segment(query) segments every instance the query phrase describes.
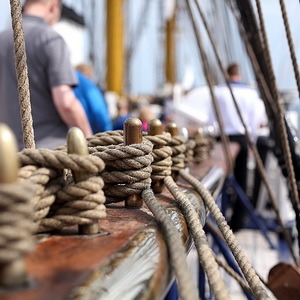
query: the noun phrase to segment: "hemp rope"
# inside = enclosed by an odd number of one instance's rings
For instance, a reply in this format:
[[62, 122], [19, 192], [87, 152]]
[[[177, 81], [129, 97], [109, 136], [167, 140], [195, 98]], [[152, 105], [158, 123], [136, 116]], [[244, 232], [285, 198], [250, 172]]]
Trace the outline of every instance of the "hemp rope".
[[226, 272], [228, 274], [237, 281], [240, 286], [243, 290], [248, 292], [252, 294], [253, 294], [251, 289], [248, 284], [244, 281], [242, 277], [237, 274], [227, 263], [222, 260], [216, 255], [213, 253], [215, 259], [219, 266], [223, 268]]
[[145, 202], [148, 207], [153, 214], [156, 220], [161, 226], [169, 252], [170, 256], [171, 264], [174, 270], [177, 280], [179, 288], [180, 299], [185, 300], [192, 300], [199, 299], [198, 292], [190, 273], [188, 267], [186, 260], [186, 252], [181, 239], [180, 235], [175, 226], [171, 218], [167, 213], [165, 208], [157, 200], [153, 192], [151, 189], [145, 189], [142, 193], [142, 198]]
[[285, 3], [283, 0], [279, 0], [280, 4], [282, 16], [284, 23], [286, 35], [289, 47], [292, 64], [298, 91], [298, 95], [300, 96], [300, 78], [299, 69], [297, 61], [297, 57], [295, 51], [295, 49], [292, 36], [290, 29]]
[[254, 294], [257, 299], [270, 299], [261, 281], [253, 268], [250, 263], [248, 259], [239, 245], [235, 237], [227, 223], [219, 208], [210, 194], [202, 184], [195, 178], [183, 170], [178, 173], [183, 179], [190, 183], [199, 194], [203, 200], [217, 224], [219, 229], [228, 245], [247, 281]]
[[168, 146], [171, 141], [171, 137], [170, 133], [165, 132], [162, 134], [153, 136], [149, 135], [145, 135], [145, 139], [149, 140], [153, 145], [152, 155], [153, 157], [153, 161], [151, 165], [152, 169], [151, 177], [152, 183], [163, 179], [167, 176], [171, 175], [172, 157], [171, 159], [172, 151], [171, 146]]
[[[91, 224], [92, 222], [106, 217], [105, 200], [104, 194], [102, 190], [104, 183], [101, 177], [89, 177], [88, 179], [76, 183], [72, 185], [65, 186], [62, 190], [58, 191], [57, 196], [57, 200], [52, 211], [50, 209], [50, 216], [42, 220], [41, 221], [39, 230], [40, 232], [52, 230], [60, 230], [65, 227], [75, 225], [84, 225]], [[54, 207], [59, 206], [58, 208]]]
[[209, 155], [209, 151], [212, 149], [213, 145], [212, 140], [204, 136], [200, 136], [196, 134], [194, 138], [196, 144], [194, 150], [194, 162], [200, 163], [206, 160], [207, 159]]
[[31, 218], [32, 210], [32, 206], [30, 202], [30, 198], [34, 191], [31, 186], [26, 185], [22, 183], [14, 183], [12, 184], [0, 184], [0, 265], [8, 264], [17, 260], [34, 249], [34, 244], [33, 233], [35, 229], [35, 225]]
[[[34, 219], [39, 225], [38, 232], [42, 232], [52, 230], [59, 230], [67, 226], [76, 225], [83, 225], [92, 223], [94, 221], [106, 216], [104, 203], [105, 199], [102, 189], [104, 185], [102, 178], [93, 176], [101, 173], [104, 168], [104, 162], [98, 157], [90, 155], [86, 156], [82, 156], [74, 154], [68, 154], [62, 151], [43, 149], [25, 149], [18, 154], [22, 165], [27, 164], [41, 166], [45, 167], [37, 169], [32, 166], [21, 169], [20, 173], [23, 178], [27, 176], [27, 180], [32, 183], [40, 186], [36, 190], [37, 192], [33, 199], [35, 207]], [[75, 184], [71, 175], [67, 181], [62, 176], [53, 178], [49, 176], [54, 176], [59, 171], [64, 176], [63, 169], [68, 169], [74, 172], [85, 172], [89, 177]], [[43, 188], [43, 183], [48, 185]], [[51, 168], [51, 170], [45, 168]]]
[[28, 71], [27, 67], [25, 45], [24, 34], [22, 26], [22, 10], [20, 0], [10, 0], [11, 10], [12, 25], [13, 31], [14, 44], [15, 58], [16, 68], [16, 72], [18, 87], [20, 108], [21, 122], [23, 134], [23, 139], [25, 148], [35, 148], [34, 134], [32, 117], [31, 112], [30, 91], [29, 86]]
[[[231, 0], [226, 0], [227, 4], [231, 10], [237, 22], [238, 28], [240, 32], [242, 39], [244, 40], [245, 46], [255, 72], [255, 74], [258, 79], [257, 81], [261, 87], [262, 91], [266, 98], [263, 100], [266, 100], [265, 104], [266, 110], [271, 120], [275, 121], [277, 113], [275, 112], [273, 102], [273, 98], [270, 90], [264, 77], [253, 48], [251, 43], [250, 43], [248, 35], [245, 30], [243, 26], [241, 26], [242, 22], [237, 12], [237, 8], [233, 4]], [[296, 255], [293, 248], [291, 239], [285, 227], [279, 211], [279, 208], [275, 199], [275, 196], [271, 188], [267, 175], [265, 168], [260, 158], [260, 157], [255, 149], [252, 149], [254, 154], [258, 170], [262, 180], [265, 185], [269, 199], [272, 205], [277, 218], [279, 224], [283, 233], [283, 235], [296, 265], [298, 264]]]
[[128, 196], [132, 194], [140, 194], [143, 190], [151, 185], [151, 164], [153, 160], [152, 153], [153, 145], [148, 139], [143, 139], [142, 144], [123, 145], [125, 144], [106, 146], [98, 146], [93, 149], [98, 151], [94, 152], [93, 155], [101, 158], [105, 163], [106, 167], [104, 171], [101, 175], [105, 183], [104, 192], [107, 199], [106, 203], [110, 203], [123, 201]]
[[197, 213], [194, 207], [185, 195], [179, 189], [177, 185], [172, 178], [169, 176], [165, 178], [164, 182], [171, 193], [174, 197], [176, 201], [179, 205], [183, 213], [189, 228], [197, 250], [199, 259], [202, 266], [205, 271], [208, 279], [209, 285], [213, 292], [216, 299], [230, 299], [228, 290], [223, 281], [216, 262], [213, 255], [213, 252], [209, 246], [203, 229]]
[[172, 164], [171, 169], [173, 173], [185, 168], [185, 154], [186, 150], [185, 139], [183, 136], [178, 136], [172, 136], [170, 143], [168, 145], [171, 147], [172, 151], [172, 157], [171, 155], [172, 160]]
[[[268, 193], [269, 198], [271, 202], [278, 221], [286, 241], [288, 245], [289, 250], [297, 265], [297, 259], [293, 249], [291, 240], [284, 225], [277, 203], [276, 203], [274, 194], [271, 189], [270, 184], [268, 180], [266, 171], [256, 147], [251, 138], [249, 134], [232, 90], [225, 73], [224, 68], [214, 42], [205, 17], [198, 2], [195, 1], [196, 6], [204, 25], [214, 51], [218, 64], [223, 75], [226, 81], [226, 83], [229, 89], [236, 108], [242, 123], [245, 130], [245, 134], [248, 143], [254, 155], [259, 173], [261, 178], [265, 185]], [[257, 74], [262, 74], [254, 55], [246, 33], [244, 33], [234, 9], [233, 5], [231, 1], [227, 0], [227, 4], [228, 4], [237, 20], [237, 22], [241, 35], [244, 40], [247, 50], [252, 61], [253, 66]], [[271, 96], [266, 83], [263, 76], [260, 76], [260, 82], [264, 88], [264, 90], [268, 96], [268, 100], [271, 106], [273, 101]], [[208, 57], [203, 56], [204, 60]]]
[[196, 141], [192, 139], [189, 139], [186, 143], [185, 161], [185, 165], [187, 166], [191, 166], [194, 162], [194, 158], [196, 146]]
[[[299, 238], [300, 226], [300, 205], [299, 196], [295, 174], [288, 139], [287, 130], [285, 126], [284, 115], [284, 110], [282, 101], [280, 100], [280, 96], [276, 84], [275, 75], [273, 69], [269, 46], [260, 1], [256, 0], [256, 4], [258, 12], [260, 24], [260, 28], [264, 47], [264, 53], [266, 61], [267, 69], [269, 76], [268, 81], [270, 85], [270, 91], [273, 97], [273, 106], [275, 103], [276, 117], [276, 123], [278, 123], [279, 134], [280, 138], [279, 141], [280, 145], [278, 145], [283, 155], [285, 165], [287, 173], [287, 179], [290, 197], [293, 208], [295, 212], [296, 218], [296, 225]], [[296, 255], [294, 253], [289, 236], [280, 218], [279, 220], [283, 227], [282, 228], [286, 241], [294, 259], [296, 265], [299, 265]], [[298, 251], [300, 251], [300, 240], [298, 237]], [[274, 207], [275, 204], [272, 203]], [[279, 208], [278, 211], [279, 214]]]
[[[243, 276], [242, 275], [238, 273], [224, 261], [222, 260], [214, 253], [215, 254], [217, 263], [230, 275], [238, 282], [243, 289], [249, 291], [252, 295], [252, 291], [249, 286], [245, 281]], [[226, 243], [222, 235], [218, 229], [210, 222], [212, 221], [207, 220], [205, 226], [207, 226], [211, 232], [212, 232], [219, 237], [218, 238], [222, 240], [225, 244]], [[265, 286], [267, 286], [266, 282], [263, 279], [259, 274], [257, 274], [261, 281]]]
[[113, 130], [115, 131], [111, 131], [101, 132], [96, 134], [91, 137], [87, 138], [87, 141], [88, 147], [107, 146], [111, 145], [115, 145], [119, 144], [124, 143], [124, 137], [123, 130]]
[[[200, 32], [197, 28], [196, 21], [195, 21], [189, 0], [185, 0], [185, 2], [193, 29], [195, 36], [199, 52], [201, 57], [203, 69], [204, 74], [208, 85], [211, 98], [214, 109], [219, 126], [220, 134], [221, 139], [225, 157], [227, 169], [231, 172], [233, 169], [233, 161], [232, 156], [230, 152], [229, 145], [229, 139], [224, 130], [224, 123], [222, 118], [221, 111], [215, 96], [213, 89], [214, 82], [213, 78], [206, 53], [204, 49], [204, 44], [200, 34]], [[194, 1], [197, 8], [199, 9], [198, 1]], [[206, 25], [205, 20], [206, 19], [202, 19], [204, 25]], [[198, 11], [201, 12], [201, 10]]]
[[23, 182], [29, 183], [34, 187], [35, 193], [31, 199], [31, 202], [33, 206], [33, 220], [39, 225], [40, 221], [46, 217], [49, 212], [51, 206], [55, 200], [56, 194], [61, 187], [61, 184], [57, 183], [54, 184], [54, 180], [58, 177], [57, 173], [52, 169], [42, 168], [38, 168], [32, 165], [28, 165], [20, 169], [18, 175], [18, 181]]

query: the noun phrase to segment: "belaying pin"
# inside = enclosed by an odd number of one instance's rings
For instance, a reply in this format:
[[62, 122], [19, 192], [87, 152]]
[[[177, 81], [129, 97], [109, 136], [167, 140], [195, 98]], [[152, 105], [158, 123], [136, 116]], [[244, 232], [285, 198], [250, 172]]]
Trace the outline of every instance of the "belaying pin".
[[[158, 119], [154, 119], [149, 122], [148, 133], [149, 135], [153, 136], [162, 134], [164, 131], [163, 125], [161, 121]], [[164, 187], [164, 183], [163, 180], [159, 180], [157, 181], [153, 181], [151, 185], [152, 190], [156, 193], [161, 193]], [[157, 149], [161, 147], [159, 146], [153, 146]]]
[[[77, 154], [82, 156], [86, 156], [89, 155], [87, 144], [86, 140], [83, 133], [79, 128], [75, 127], [74, 127], [69, 130], [69, 131], [67, 135], [67, 139], [68, 151], [69, 154]], [[80, 234], [86, 234], [88, 235], [95, 234], [99, 233], [99, 226], [98, 221], [94, 221], [90, 224], [84, 225], [79, 225], [78, 228]], [[79, 182], [86, 179], [88, 175], [84, 172], [73, 172], [72, 170], [72, 172], [75, 182]]]
[[[137, 144], [141, 144], [143, 139], [142, 134], [142, 122], [137, 118], [129, 118], [125, 121], [124, 126], [124, 139], [125, 145]], [[143, 205], [143, 201], [141, 195], [137, 194], [132, 194], [127, 197], [125, 201], [125, 207], [130, 208], [139, 208]]]

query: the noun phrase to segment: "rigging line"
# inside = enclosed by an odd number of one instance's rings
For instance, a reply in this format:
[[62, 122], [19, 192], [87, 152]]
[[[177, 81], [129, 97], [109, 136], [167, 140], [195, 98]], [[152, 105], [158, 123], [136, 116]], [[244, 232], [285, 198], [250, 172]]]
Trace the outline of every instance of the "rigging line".
[[[272, 106], [272, 96], [269, 88], [264, 77], [256, 56], [252, 47], [249, 41], [247, 33], [245, 32], [245, 28], [241, 25], [242, 23], [236, 10], [233, 5], [231, 0], [227, 0], [227, 3], [237, 21], [237, 22], [241, 36], [244, 41], [247, 51], [256, 75], [257, 76], [257, 80], [266, 98], [265, 106], [270, 115], [268, 115], [271, 120], [275, 119], [276, 114], [273, 110], [275, 105]], [[280, 215], [279, 209], [273, 192], [271, 189], [265, 168], [261, 160], [259, 155], [255, 152], [254, 153], [257, 165], [258, 170], [262, 180], [265, 185], [270, 200], [282, 231], [286, 242], [287, 242], [289, 250], [292, 255], [295, 262], [298, 266], [297, 260], [292, 244], [291, 238], [286, 229], [283, 222], [281, 217], [278, 218]], [[256, 158], [258, 155], [259, 159]]]
[[18, 87], [20, 107], [20, 111], [23, 135], [23, 139], [25, 148], [35, 148], [34, 132], [33, 125], [31, 110], [30, 94], [28, 72], [27, 61], [26, 56], [24, 34], [22, 26], [22, 8], [19, 0], [10, 0], [12, 25], [14, 40], [14, 49], [16, 68], [16, 72]]
[[291, 33], [288, 19], [287, 14], [285, 3], [283, 0], [280, 0], [280, 4], [282, 16], [284, 23], [286, 34], [287, 39], [289, 47], [294, 73], [298, 91], [299, 98], [300, 96], [300, 77], [298, 65], [296, 56], [295, 51], [295, 49]]
[[257, 299], [270, 299], [264, 285], [263, 284], [251, 264], [228, 225], [226, 220], [215, 201], [208, 190], [204, 187], [202, 183], [190, 174], [183, 170], [179, 170], [179, 175], [186, 181], [192, 185], [194, 189], [198, 192], [200, 196], [203, 200], [210, 213], [215, 220], [226, 242], [237, 262], [245, 278]]
[[[211, 43], [220, 68], [226, 81], [226, 83], [229, 89], [237, 111], [244, 128], [247, 141], [254, 154], [257, 164], [260, 169], [260, 173], [264, 173], [263, 180], [266, 186], [268, 185], [271, 192], [270, 185], [260, 156], [254, 143], [253, 143], [241, 113], [234, 95], [230, 84], [227, 78], [219, 55], [214, 42], [205, 17], [199, 4], [196, 0], [194, 0], [199, 14], [200, 14], [202, 20]], [[273, 195], [272, 202], [273, 206], [279, 223], [287, 242], [290, 252], [294, 259], [297, 265], [297, 260], [293, 250], [292, 243], [285, 227], [276, 202]]]
[[300, 252], [300, 235], [299, 237], [300, 229], [300, 205], [296, 179], [294, 168], [292, 161], [290, 147], [288, 141], [288, 137], [284, 119], [284, 109], [280, 99], [275, 79], [270, 52], [263, 14], [261, 6], [260, 0], [256, 0], [256, 4], [259, 15], [260, 25], [261, 30], [264, 43], [265, 56], [267, 64], [268, 71], [270, 75], [270, 86], [273, 93], [275, 97], [274, 101], [278, 112], [279, 128], [280, 142], [282, 147], [283, 155], [288, 175], [288, 180], [291, 199], [296, 216], [296, 220], [298, 233], [298, 249]]
[[170, 255], [172, 265], [178, 281], [179, 291], [181, 299], [192, 300], [199, 299], [198, 292], [190, 273], [188, 267], [185, 256], [185, 251], [180, 235], [173, 222], [170, 216], [166, 211], [166, 210], [159, 202], [151, 189], [147, 189], [142, 192], [142, 197], [148, 207], [155, 217], [155, 218], [160, 225], [163, 231]]
[[[237, 103], [236, 99], [229, 81], [226, 76], [225, 71], [218, 52], [215, 45], [216, 44], [213, 38], [204, 14], [197, 0], [194, 0], [198, 11], [200, 15], [213, 48], [220, 69], [226, 81], [227, 86], [229, 89], [236, 109], [245, 131], [245, 135], [248, 143], [255, 157], [260, 174], [265, 173], [261, 177], [265, 185], [269, 187], [268, 191], [272, 191], [271, 190], [270, 184], [267, 178], [266, 171], [259, 154], [256, 146], [253, 142], [251, 137], [248, 131], [240, 109]], [[284, 225], [279, 209], [275, 200], [273, 192], [271, 196], [271, 201], [279, 224], [289, 247], [290, 252], [294, 259], [297, 264], [297, 260], [293, 250], [292, 243], [289, 237], [287, 230]]]
[[195, 208], [186, 196], [181, 192], [171, 176], [167, 176], [164, 180], [166, 186], [178, 204], [188, 225], [197, 250], [199, 260], [202, 266], [205, 271], [210, 287], [216, 299], [229, 299], [229, 293], [227, 288], [222, 278], [212, 250], [209, 246], [206, 236], [201, 224], [199, 217]]
[[229, 147], [229, 140], [224, 131], [224, 125], [219, 106], [216, 100], [215, 95], [213, 89], [213, 81], [207, 56], [204, 49], [203, 42], [200, 35], [196, 25], [195, 19], [190, 6], [189, 0], [185, 0], [185, 2], [190, 18], [193, 28], [197, 43], [198, 49], [200, 52], [202, 59], [203, 71], [205, 75], [208, 84], [211, 97], [214, 108], [219, 125], [220, 129], [222, 145], [223, 145], [227, 168], [232, 172], [233, 166], [232, 158]]

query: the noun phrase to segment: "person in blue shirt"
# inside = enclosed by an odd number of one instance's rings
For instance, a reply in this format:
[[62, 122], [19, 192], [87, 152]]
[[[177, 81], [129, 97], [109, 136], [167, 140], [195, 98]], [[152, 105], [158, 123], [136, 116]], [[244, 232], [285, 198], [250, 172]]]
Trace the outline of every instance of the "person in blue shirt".
[[104, 95], [100, 88], [89, 78], [77, 69], [76, 73], [78, 80], [78, 85], [73, 88], [76, 96], [80, 101], [85, 111], [89, 121], [91, 127], [94, 134], [105, 131], [112, 130], [112, 122]]

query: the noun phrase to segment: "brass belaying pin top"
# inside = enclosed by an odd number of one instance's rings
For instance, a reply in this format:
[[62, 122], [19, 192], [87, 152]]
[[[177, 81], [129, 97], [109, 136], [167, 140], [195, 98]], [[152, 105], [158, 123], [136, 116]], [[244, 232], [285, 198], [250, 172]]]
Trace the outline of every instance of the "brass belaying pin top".
[[16, 181], [18, 173], [19, 165], [17, 158], [17, 145], [15, 137], [12, 132], [10, 128], [1, 122], [0, 127], [0, 183], [12, 183]]
[[138, 144], [142, 143], [142, 123], [140, 119], [136, 118], [129, 118], [125, 121], [124, 126], [124, 137], [125, 145]]
[[162, 122], [158, 119], [154, 119], [149, 122], [148, 133], [149, 135], [153, 136], [157, 135], [162, 134], [164, 130]]
[[[141, 144], [143, 139], [142, 134], [142, 123], [140, 119], [136, 118], [129, 118], [125, 121], [124, 126], [124, 139], [125, 145], [130, 146], [128, 145], [135, 144]], [[125, 201], [125, 206], [129, 208], [138, 208], [142, 206], [143, 205], [143, 201], [142, 200], [141, 195], [135, 194], [131, 194], [133, 195], [129, 195]]]
[[172, 122], [168, 124], [167, 123], [166, 130], [166, 131], [170, 133], [172, 137], [177, 136], [180, 134], [178, 126], [177, 127], [176, 123]]
[[[78, 128], [74, 127], [69, 130], [69, 131], [67, 135], [67, 139], [68, 151], [69, 154], [77, 154], [83, 156], [87, 156], [89, 153], [86, 140], [84, 135], [82, 131]], [[95, 221], [90, 224], [86, 225], [79, 225], [79, 233], [82, 234], [95, 234], [99, 233], [99, 226], [98, 221]], [[78, 182], [86, 179], [88, 175], [83, 172], [73, 172], [72, 170], [72, 172], [75, 182]]]

